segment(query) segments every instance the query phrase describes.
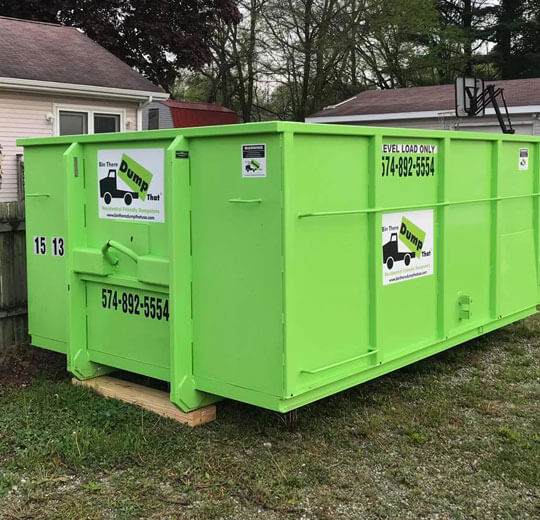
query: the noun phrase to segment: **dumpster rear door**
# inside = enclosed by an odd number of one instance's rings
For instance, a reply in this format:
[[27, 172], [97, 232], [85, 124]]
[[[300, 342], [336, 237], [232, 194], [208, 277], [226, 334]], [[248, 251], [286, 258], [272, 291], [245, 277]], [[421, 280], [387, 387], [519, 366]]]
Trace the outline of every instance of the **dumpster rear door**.
[[74, 268], [85, 284], [88, 354], [91, 361], [165, 380], [169, 380], [169, 336], [168, 247], [165, 178], [165, 148], [167, 143], [153, 142], [145, 146], [132, 143], [125, 147], [118, 143], [89, 144], [85, 146], [85, 228], [81, 231], [85, 236], [85, 243], [74, 252]]

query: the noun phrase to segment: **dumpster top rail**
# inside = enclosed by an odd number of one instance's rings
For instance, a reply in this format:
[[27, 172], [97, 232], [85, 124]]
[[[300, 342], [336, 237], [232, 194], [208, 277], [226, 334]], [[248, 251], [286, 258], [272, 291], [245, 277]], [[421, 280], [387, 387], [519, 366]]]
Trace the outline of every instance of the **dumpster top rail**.
[[405, 137], [412, 138], [421, 137], [435, 139], [448, 137], [453, 139], [480, 140], [490, 140], [540, 142], [540, 136], [501, 134], [447, 130], [433, 130], [386, 127], [342, 125], [275, 121], [239, 124], [157, 130], [111, 133], [74, 135], [40, 138], [22, 138], [17, 140], [18, 146], [26, 146], [68, 144], [73, 142], [84, 143], [135, 141], [143, 141], [165, 139], [182, 135], [189, 137], [209, 137], [254, 134], [269, 132], [284, 132], [313, 134], [370, 136], [379, 135], [387, 137]]

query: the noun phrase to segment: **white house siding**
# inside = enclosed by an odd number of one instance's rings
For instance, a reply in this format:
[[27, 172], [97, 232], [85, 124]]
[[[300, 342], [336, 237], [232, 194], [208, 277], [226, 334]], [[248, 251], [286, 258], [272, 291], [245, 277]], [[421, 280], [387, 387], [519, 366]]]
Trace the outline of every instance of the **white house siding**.
[[[497, 133], [501, 132], [497, 118], [494, 116], [488, 116], [480, 118], [458, 118], [452, 115], [435, 118], [379, 120], [375, 121], [364, 121], [357, 123], [350, 123], [360, 125], [386, 127], [394, 127], [424, 129], [443, 130], [455, 130]], [[540, 135], [540, 120], [533, 114], [518, 114], [510, 117], [517, 134], [530, 135]]]
[[169, 129], [174, 128], [174, 125], [170, 108], [166, 105], [159, 101], [153, 101], [144, 107], [142, 113], [142, 130], [148, 130], [148, 117], [150, 109], [159, 109], [159, 129]]
[[137, 130], [137, 103], [114, 100], [107, 100], [78, 97], [70, 97], [7, 91], [0, 91], [0, 144], [2, 148], [3, 165], [2, 170], [3, 175], [0, 181], [0, 202], [17, 200], [17, 164], [16, 153], [22, 153], [22, 148], [16, 146], [16, 139], [24, 137], [41, 137], [54, 136], [54, 123], [46, 120], [46, 114], [54, 112], [55, 105], [69, 106], [74, 108], [97, 109], [107, 108], [116, 111], [123, 111], [124, 130]]

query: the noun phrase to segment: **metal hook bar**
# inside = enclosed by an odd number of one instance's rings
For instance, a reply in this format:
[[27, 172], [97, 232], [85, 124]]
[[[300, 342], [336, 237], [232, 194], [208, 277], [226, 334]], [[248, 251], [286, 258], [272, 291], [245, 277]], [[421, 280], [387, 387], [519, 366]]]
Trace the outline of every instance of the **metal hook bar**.
[[102, 250], [103, 254], [108, 261], [113, 265], [117, 265], [119, 261], [115, 256], [110, 253], [109, 249], [114, 249], [124, 254], [130, 258], [136, 263], [138, 263], [138, 255], [131, 249], [113, 240], [109, 240], [103, 247]]
[[228, 202], [231, 203], [247, 204], [254, 203], [262, 203], [262, 199], [242, 199], [236, 198], [238, 199], [229, 199]]

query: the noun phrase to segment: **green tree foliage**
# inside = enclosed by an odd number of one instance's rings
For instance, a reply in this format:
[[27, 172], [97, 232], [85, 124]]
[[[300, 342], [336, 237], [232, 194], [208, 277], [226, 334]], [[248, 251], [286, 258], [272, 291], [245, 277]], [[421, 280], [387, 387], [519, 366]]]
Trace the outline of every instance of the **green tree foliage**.
[[493, 13], [493, 0], [436, 0], [440, 16], [440, 25], [448, 36], [447, 42], [450, 46], [451, 51], [447, 57], [451, 60], [453, 70], [447, 72], [443, 77], [447, 82], [452, 80], [458, 74], [472, 75], [479, 64], [483, 64], [482, 47], [491, 33], [495, 19]]
[[264, 15], [266, 33], [262, 46], [263, 54], [268, 57], [265, 64], [266, 73], [285, 88], [288, 94], [290, 118], [301, 121], [324, 103], [332, 100], [336, 75], [341, 74], [341, 69], [350, 50], [348, 36], [358, 26], [364, 3], [354, 0], [268, 0]]
[[435, 45], [433, 40], [440, 40], [442, 36], [438, 24], [438, 15], [434, 2], [430, 0], [378, 0], [367, 2], [365, 30], [356, 36], [355, 51], [367, 67], [363, 72], [363, 83], [369, 85], [371, 84], [379, 88], [392, 88], [433, 83], [433, 75], [437, 57], [434, 51]]
[[[204, 75], [212, 101], [224, 101], [239, 111], [245, 120], [279, 116], [283, 118], [299, 120], [325, 106], [342, 101], [366, 88], [390, 88], [452, 83], [458, 75], [479, 75], [489, 79], [540, 76], [539, 41], [540, 2], [536, 0], [259, 0], [256, 13], [247, 0], [241, 3], [242, 23], [216, 44], [212, 67], [205, 70]], [[245, 110], [245, 97], [241, 92], [242, 79], [251, 87], [252, 110]], [[247, 40], [254, 52], [242, 55], [242, 60], [234, 60], [232, 49], [244, 47]], [[248, 66], [255, 74], [248, 76], [240, 72]], [[249, 26], [254, 23], [257, 31], [249, 33]]]
[[540, 77], [540, 2], [537, 0], [529, 0], [526, 5], [525, 14], [525, 18], [526, 22], [523, 27], [522, 32], [522, 37], [518, 46], [518, 51], [523, 58], [523, 68], [519, 71], [520, 77]]
[[[195, 85], [206, 84], [207, 101], [218, 101], [238, 109], [243, 120], [280, 117], [286, 119], [302, 120], [308, 115], [328, 104], [339, 102], [369, 87], [388, 88], [433, 82], [433, 65], [437, 55], [424, 36], [437, 28], [438, 15], [433, 0], [245, 0], [239, 4], [243, 19], [237, 27], [225, 26], [213, 41], [214, 58], [211, 65], [194, 77], [185, 79], [181, 84], [182, 93], [192, 93]], [[251, 109], [246, 95], [245, 90], [251, 93]], [[418, 13], [413, 18], [411, 11]]]
[[519, 70], [522, 66], [521, 61], [515, 54], [515, 48], [517, 43], [516, 36], [522, 27], [524, 14], [525, 4], [524, 0], [500, 0], [500, 4], [494, 8], [497, 20], [494, 30], [493, 39], [495, 46], [491, 56], [501, 76], [505, 78], [516, 78]]
[[42, 1], [44, 0], [0, 0], [0, 15], [5, 16], [29, 20], [48, 22], [54, 23], [58, 21], [57, 16], [60, 10], [62, 2], [58, 0]]
[[494, 9], [497, 21], [492, 39], [495, 44], [491, 57], [496, 65], [499, 76], [505, 79], [536, 77], [540, 76], [540, 3], [536, 0], [500, 0], [499, 4]]

